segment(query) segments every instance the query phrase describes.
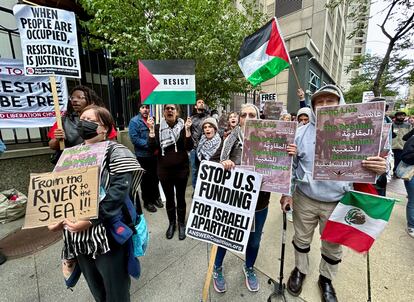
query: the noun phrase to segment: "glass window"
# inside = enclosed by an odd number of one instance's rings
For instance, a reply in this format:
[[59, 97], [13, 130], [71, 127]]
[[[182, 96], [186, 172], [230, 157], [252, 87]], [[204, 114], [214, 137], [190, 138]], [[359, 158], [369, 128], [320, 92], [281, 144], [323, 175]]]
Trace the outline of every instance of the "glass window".
[[311, 68], [309, 71], [309, 76], [308, 89], [313, 93], [318, 89], [321, 87], [321, 83], [320, 78]]

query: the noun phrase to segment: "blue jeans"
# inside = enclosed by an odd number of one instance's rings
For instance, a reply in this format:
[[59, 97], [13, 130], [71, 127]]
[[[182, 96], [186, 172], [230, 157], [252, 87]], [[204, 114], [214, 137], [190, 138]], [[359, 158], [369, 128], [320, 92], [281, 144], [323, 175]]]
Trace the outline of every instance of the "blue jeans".
[[[262, 231], [267, 217], [268, 211], [268, 206], [265, 209], [255, 212], [255, 232], [251, 232], [249, 238], [247, 245], [246, 252], [245, 263], [246, 267], [253, 267], [255, 263], [258, 253], [261, 239], [262, 235]], [[216, 256], [215, 261], [215, 266], [218, 267], [222, 266], [223, 260], [226, 254], [227, 249], [220, 247], [218, 247]]]
[[196, 150], [194, 149], [190, 151], [190, 156], [191, 172], [191, 176], [193, 189], [195, 188], [197, 179], [198, 166], [198, 162], [196, 159]]
[[410, 228], [414, 228], [414, 177], [409, 181], [404, 181], [404, 182], [408, 196], [408, 200], [406, 208], [407, 226]]

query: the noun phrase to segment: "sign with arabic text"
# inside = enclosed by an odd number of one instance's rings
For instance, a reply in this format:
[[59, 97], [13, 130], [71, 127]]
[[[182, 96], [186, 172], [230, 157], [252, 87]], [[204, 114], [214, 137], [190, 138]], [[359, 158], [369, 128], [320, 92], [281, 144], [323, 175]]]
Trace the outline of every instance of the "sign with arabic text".
[[362, 167], [361, 162], [371, 156], [377, 156], [380, 150], [382, 135], [382, 128], [384, 120], [385, 102], [371, 102], [355, 104], [321, 107], [316, 109], [317, 120], [316, 123], [316, 135], [315, 156], [313, 174], [313, 180], [320, 180], [347, 181], [365, 183], [375, 183], [376, 174]]
[[297, 125], [297, 122], [288, 122], [272, 120], [246, 120], [242, 157], [242, 165], [247, 166], [253, 166], [255, 171], [263, 175], [262, 186], [261, 191], [274, 192], [288, 194], [290, 193], [292, 156], [289, 156], [286, 150], [288, 144], [294, 143], [295, 134]]

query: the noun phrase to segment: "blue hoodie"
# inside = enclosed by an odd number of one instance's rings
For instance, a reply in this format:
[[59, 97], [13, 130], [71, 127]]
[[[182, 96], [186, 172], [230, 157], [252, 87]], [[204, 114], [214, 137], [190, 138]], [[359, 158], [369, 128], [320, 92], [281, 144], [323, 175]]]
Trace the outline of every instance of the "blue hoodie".
[[[352, 189], [352, 183], [348, 182], [330, 181], [316, 181], [312, 179], [312, 174], [314, 163], [316, 136], [316, 128], [315, 124], [316, 120], [312, 105], [312, 110], [309, 123], [297, 129], [295, 140], [295, 144], [297, 145], [297, 156], [294, 158], [293, 163], [292, 184], [295, 184], [297, 189], [306, 196], [317, 201], [328, 202], [337, 202], [342, 198], [346, 191]], [[339, 104], [341, 105], [345, 104], [345, 102], [342, 94], [339, 89], [340, 99]], [[325, 87], [322, 87], [318, 92]]]

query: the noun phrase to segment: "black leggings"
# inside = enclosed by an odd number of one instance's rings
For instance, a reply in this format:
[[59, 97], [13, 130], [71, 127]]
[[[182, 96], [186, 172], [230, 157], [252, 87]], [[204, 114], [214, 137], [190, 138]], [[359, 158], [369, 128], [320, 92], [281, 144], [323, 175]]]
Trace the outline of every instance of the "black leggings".
[[[188, 177], [187, 175], [185, 178], [178, 178], [160, 179], [161, 183], [164, 193], [166, 197], [166, 208], [168, 217], [170, 224], [176, 223], [176, 217], [178, 217], [178, 223], [185, 223], [186, 208], [185, 193], [187, 185]], [[175, 198], [177, 202], [177, 206], [175, 203]], [[175, 189], [175, 196], [174, 193], [174, 187]]]

